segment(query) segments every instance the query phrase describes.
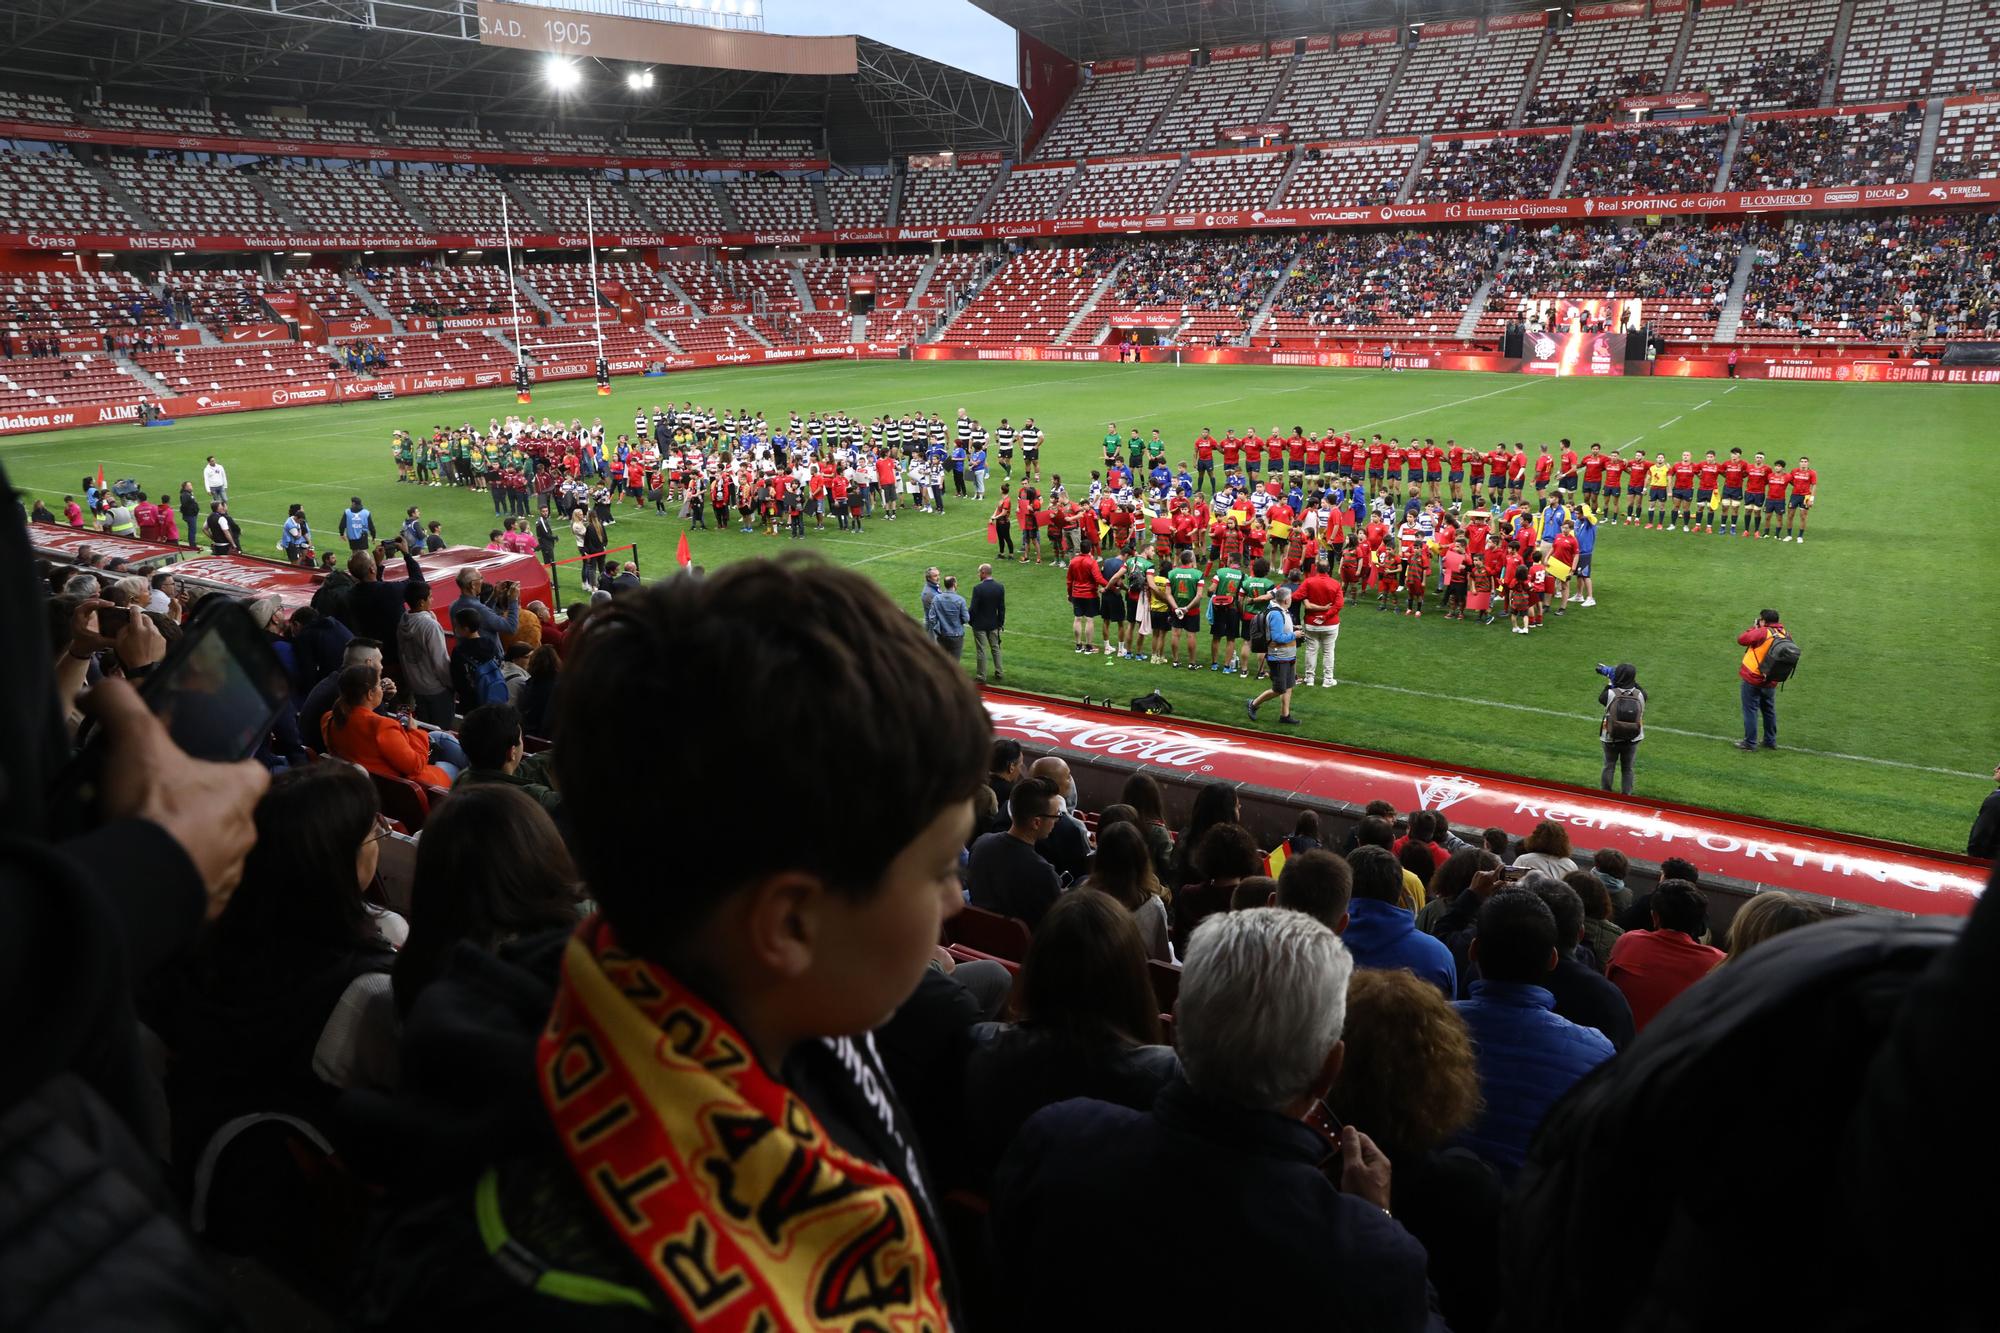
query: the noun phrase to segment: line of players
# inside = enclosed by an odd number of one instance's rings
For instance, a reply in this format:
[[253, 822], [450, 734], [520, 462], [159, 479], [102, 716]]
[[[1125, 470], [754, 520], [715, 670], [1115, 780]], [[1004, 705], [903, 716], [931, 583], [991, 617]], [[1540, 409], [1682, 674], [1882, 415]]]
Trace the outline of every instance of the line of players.
[[[1296, 425], [1289, 434], [1274, 426], [1266, 436], [1229, 430], [1218, 440], [1206, 426], [1195, 441], [1194, 487], [1214, 493], [1234, 480], [1254, 489], [1261, 474], [1363, 482], [1372, 493], [1396, 484], [1426, 488], [1430, 500], [1477, 501], [1483, 494], [1492, 507], [1523, 499], [1531, 480], [1538, 508], [1549, 489], [1580, 496], [1615, 522], [1640, 524], [1649, 529], [1803, 540], [1818, 478], [1804, 454], [1791, 467], [1781, 458], [1767, 464], [1761, 451], [1747, 461], [1739, 448], [1720, 461], [1711, 449], [1699, 462], [1686, 450], [1677, 464], [1635, 448], [1630, 458], [1594, 443], [1580, 454], [1566, 437], [1555, 450], [1542, 444], [1532, 460], [1522, 442], [1479, 450], [1428, 438], [1409, 442], [1330, 431], [1317, 438]], [[1122, 462], [1135, 476], [1157, 476], [1168, 450], [1158, 431], [1121, 436], [1114, 421], [1101, 441], [1107, 466]]]

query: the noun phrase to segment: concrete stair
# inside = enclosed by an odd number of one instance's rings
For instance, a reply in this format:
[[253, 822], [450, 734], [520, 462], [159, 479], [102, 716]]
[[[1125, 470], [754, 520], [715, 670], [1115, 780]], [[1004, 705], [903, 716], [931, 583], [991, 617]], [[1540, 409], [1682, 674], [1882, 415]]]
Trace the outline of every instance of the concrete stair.
[[[802, 266], [790, 264], [789, 270], [793, 288], [800, 302], [801, 312], [811, 312], [817, 309], [809, 286], [804, 278]], [[818, 201], [823, 206], [825, 202], [823, 197]]]
[[1386, 112], [1393, 99], [1396, 90], [1411, 58], [1413, 45], [1405, 44], [1391, 73], [1384, 86], [1381, 98], [1371, 115], [1368, 132], [1370, 136], [1379, 135], [1386, 116]]
[[1508, 128], [1517, 128], [1523, 124], [1527, 108], [1533, 96], [1545, 58], [1552, 44], [1554, 31], [1553, 27], [1544, 27], [1540, 41], [1532, 58], [1521, 93], [1506, 123]]
[[1748, 122], [1746, 116], [1738, 114], [1732, 118], [1713, 188], [1719, 191], [1726, 189], [1745, 128]]
[[1664, 91], [1681, 91], [1680, 78], [1687, 51], [1691, 42], [1695, 23], [1694, 7], [1690, 5], [1684, 14], [1675, 38], [1675, 43], [1662, 87]]
[[645, 204], [623, 179], [614, 177], [610, 183], [612, 192], [618, 196], [625, 205], [645, 223], [648, 229], [657, 230], [667, 230]]
[[501, 178], [502, 187], [508, 198], [510, 213], [510, 229], [518, 231], [530, 226], [546, 231], [553, 230], [553, 226], [527, 193], [510, 180]]
[[1419, 139], [1418, 149], [1395, 198], [1396, 204], [1407, 203], [1413, 193], [1433, 144], [1433, 136], [1423, 134]]
[[1567, 178], [1579, 154], [1584, 132], [1581, 126], [1576, 126], [1571, 133], [1570, 140], [1550, 188], [1551, 197], [1561, 197], [1567, 182]]
[[1842, 0], [1831, 41], [1828, 76], [1823, 85], [1818, 104], [1824, 106], [1836, 105], [1838, 80], [1856, 6], [1856, 0]]
[[1913, 164], [1913, 178], [1918, 181], [1931, 181], [1936, 157], [1937, 144], [1941, 128], [1944, 99], [1936, 96], [1927, 101], [1918, 151]]
[[312, 230], [291, 208], [270, 180], [256, 173], [248, 173], [241, 176], [258, 195], [262, 197], [292, 234], [303, 234]]
[[926, 292], [938, 266], [938, 255], [934, 252], [925, 262], [921, 268], [917, 280], [913, 285], [904, 309], [912, 309], [919, 308], [919, 298]]
[[105, 166], [95, 153], [87, 155], [85, 165], [101, 189], [131, 216], [139, 230], [156, 231], [161, 228], [156, 219], [142, 207], [137, 198], [125, 189]]
[[393, 328], [402, 332], [403, 326], [395, 318], [390, 311], [357, 277], [350, 274], [345, 277], [345, 285], [371, 314], [377, 318], [390, 320]]
[[1725, 301], [1717, 322], [1716, 342], [1734, 342], [1741, 324], [1748, 282], [1755, 265], [1756, 246], [1746, 241], [1740, 254]]
[[176, 391], [137, 363], [129, 354], [123, 351], [117, 351], [113, 353], [116, 364], [135, 380], [151, 395], [162, 398], [174, 396]]
[[413, 193], [405, 188], [399, 176], [392, 174], [382, 174], [378, 178], [387, 190], [424, 231], [434, 232], [438, 230], [434, 220], [418, 201]]
[[1055, 345], [1066, 345], [1079, 328], [1083, 326], [1107, 291], [1113, 286], [1127, 261], [1122, 259], [1105, 274], [1076, 312], [1057, 334], [1053, 341]]

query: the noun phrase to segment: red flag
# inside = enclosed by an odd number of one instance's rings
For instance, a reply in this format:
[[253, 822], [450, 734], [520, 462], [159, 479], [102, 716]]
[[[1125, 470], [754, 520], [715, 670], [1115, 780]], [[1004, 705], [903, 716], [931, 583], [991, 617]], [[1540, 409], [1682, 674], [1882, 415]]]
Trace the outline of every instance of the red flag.
[[105, 479], [103, 467], [101, 463], [97, 471], [96, 483], [97, 489], [101, 492], [104, 488]]
[[987, 540], [989, 544], [997, 544], [997, 525], [993, 522], [989, 522], [986, 532], [987, 534]]
[[679, 538], [677, 553], [677, 564], [682, 567], [691, 566], [691, 553], [687, 535], [684, 531]]

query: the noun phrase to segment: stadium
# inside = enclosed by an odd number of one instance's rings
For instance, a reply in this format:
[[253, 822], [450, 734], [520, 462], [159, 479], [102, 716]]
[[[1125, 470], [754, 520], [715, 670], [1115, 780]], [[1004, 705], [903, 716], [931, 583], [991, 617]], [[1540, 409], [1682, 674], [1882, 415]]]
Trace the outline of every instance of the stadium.
[[[9, 986], [44, 1024], [6, 1095], [6, 1327], [1264, 1328], [1327, 1316], [1348, 1327], [1977, 1326], [1971, 1273], [1876, 1232], [1883, 1211], [1941, 1212], [1939, 1119], [1969, 1111], [1955, 1037], [1997, 945], [1985, 889], [2000, 840], [2000, 547], [1986, 515], [2000, 402], [2000, 3], [1995, 0], [1103, 0], [953, 0], [844, 13], [778, 0], [7, 0], [0, 11], [0, 465], [20, 513], [6, 525], [15, 736], [0, 753]], [[1692, 1125], [1711, 1160], [1660, 1168]]]

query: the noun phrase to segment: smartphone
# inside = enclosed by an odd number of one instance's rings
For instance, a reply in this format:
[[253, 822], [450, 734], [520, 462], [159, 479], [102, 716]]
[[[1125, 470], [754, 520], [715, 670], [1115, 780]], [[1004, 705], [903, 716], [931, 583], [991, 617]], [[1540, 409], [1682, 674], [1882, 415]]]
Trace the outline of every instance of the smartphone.
[[[195, 759], [232, 763], [249, 757], [262, 742], [289, 696], [288, 681], [269, 639], [241, 601], [221, 596], [203, 598], [164, 658], [140, 684], [140, 696], [165, 725], [176, 745]], [[80, 747], [52, 784], [49, 810], [66, 833], [85, 830], [95, 822], [95, 806], [106, 756], [104, 733], [88, 725], [79, 735]]]
[[1502, 881], [1516, 881], [1524, 878], [1530, 873], [1527, 868], [1516, 866], [1504, 867], [1501, 876]]

